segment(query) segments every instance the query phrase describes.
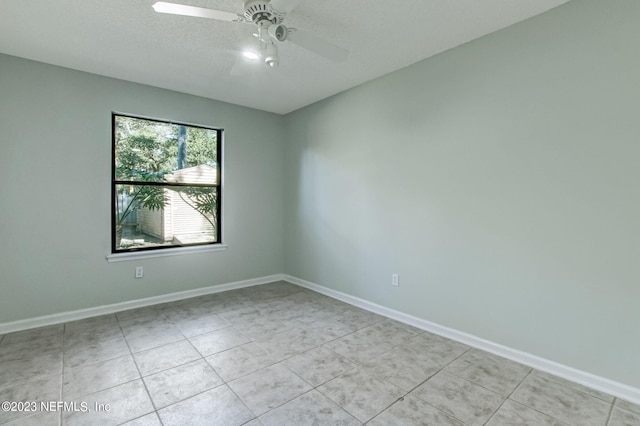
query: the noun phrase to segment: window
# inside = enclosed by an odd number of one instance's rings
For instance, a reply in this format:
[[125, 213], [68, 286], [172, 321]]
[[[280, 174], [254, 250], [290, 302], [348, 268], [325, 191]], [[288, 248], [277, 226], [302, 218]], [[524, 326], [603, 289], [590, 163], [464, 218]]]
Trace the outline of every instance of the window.
[[221, 243], [221, 183], [222, 159], [221, 154], [222, 130], [218, 129], [131, 116], [113, 113], [112, 117], [113, 147], [112, 178], [112, 253], [119, 253]]

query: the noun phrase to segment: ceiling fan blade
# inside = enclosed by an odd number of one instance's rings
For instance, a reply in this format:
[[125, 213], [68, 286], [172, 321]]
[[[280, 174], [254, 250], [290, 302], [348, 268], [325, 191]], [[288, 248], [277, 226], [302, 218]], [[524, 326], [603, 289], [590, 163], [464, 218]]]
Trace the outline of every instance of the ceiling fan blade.
[[270, 5], [273, 10], [282, 14], [287, 14], [297, 7], [297, 5], [303, 0], [271, 0]]
[[297, 45], [337, 63], [345, 61], [349, 55], [348, 51], [310, 33], [304, 32], [291, 28], [287, 36], [288, 40]]
[[164, 2], [156, 2], [152, 7], [156, 12], [204, 18], [233, 22], [240, 22], [245, 21], [243, 17], [237, 14], [216, 10], [197, 7], [186, 5]]

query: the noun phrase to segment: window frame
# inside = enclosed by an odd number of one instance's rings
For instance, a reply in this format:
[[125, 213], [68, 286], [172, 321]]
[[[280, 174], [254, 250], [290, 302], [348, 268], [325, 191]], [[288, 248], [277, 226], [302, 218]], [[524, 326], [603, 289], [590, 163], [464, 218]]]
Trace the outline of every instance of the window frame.
[[[217, 127], [126, 113], [111, 111], [111, 131], [112, 135], [111, 152], [111, 230], [111, 254], [106, 257], [110, 261], [126, 260], [127, 257], [141, 258], [212, 251], [225, 250], [226, 246], [223, 242], [222, 224], [223, 182], [224, 171], [223, 162], [224, 129]], [[116, 123], [117, 117], [121, 117], [152, 121], [165, 124], [191, 127], [214, 131], [216, 132], [216, 166], [218, 177], [215, 185], [203, 184], [168, 182], [151, 182], [127, 180], [116, 180]], [[117, 221], [116, 217], [117, 201], [117, 185], [128, 185], [128, 184], [140, 186], [183, 187], [198, 187], [215, 188], [216, 192], [216, 241], [153, 246], [149, 247], [117, 248], [116, 240], [117, 236]]]

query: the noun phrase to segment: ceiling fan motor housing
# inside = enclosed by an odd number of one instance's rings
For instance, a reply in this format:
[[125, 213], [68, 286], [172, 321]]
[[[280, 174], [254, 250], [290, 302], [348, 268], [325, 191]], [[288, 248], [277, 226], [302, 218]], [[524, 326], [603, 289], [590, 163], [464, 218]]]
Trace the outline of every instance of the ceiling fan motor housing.
[[244, 5], [244, 15], [247, 20], [259, 24], [264, 21], [268, 21], [268, 23], [274, 24], [282, 22], [284, 16], [275, 12], [270, 6], [270, 1], [266, 0], [245, 0]]

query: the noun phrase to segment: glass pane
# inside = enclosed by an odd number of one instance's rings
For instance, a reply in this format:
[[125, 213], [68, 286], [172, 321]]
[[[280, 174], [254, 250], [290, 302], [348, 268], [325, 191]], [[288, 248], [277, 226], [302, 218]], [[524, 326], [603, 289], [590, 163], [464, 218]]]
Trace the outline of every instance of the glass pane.
[[217, 137], [219, 131], [198, 127], [174, 124], [145, 119], [116, 115], [114, 132], [115, 144], [116, 181], [172, 182], [216, 184], [218, 180]]
[[116, 208], [114, 225], [116, 237], [115, 246], [117, 250], [138, 249], [157, 247], [165, 247], [212, 243], [218, 242], [217, 187], [177, 187], [134, 185], [116, 185]]

